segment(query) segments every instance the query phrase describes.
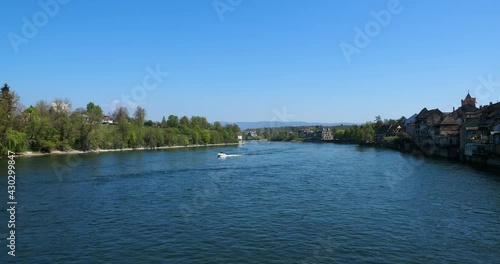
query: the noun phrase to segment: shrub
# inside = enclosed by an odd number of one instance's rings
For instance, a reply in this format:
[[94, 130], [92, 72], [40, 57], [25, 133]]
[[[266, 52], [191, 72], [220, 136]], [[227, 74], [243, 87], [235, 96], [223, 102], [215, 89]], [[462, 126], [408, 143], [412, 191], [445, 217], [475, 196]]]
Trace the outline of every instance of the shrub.
[[49, 153], [55, 149], [56, 147], [55, 143], [48, 141], [42, 140], [40, 143], [40, 151], [42, 152]]

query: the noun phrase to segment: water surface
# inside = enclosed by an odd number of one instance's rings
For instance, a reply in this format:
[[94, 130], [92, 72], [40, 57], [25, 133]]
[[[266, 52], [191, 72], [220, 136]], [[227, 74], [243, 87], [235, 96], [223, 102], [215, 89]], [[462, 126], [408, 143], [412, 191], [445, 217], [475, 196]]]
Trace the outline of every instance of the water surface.
[[[498, 263], [500, 259], [500, 174], [493, 170], [483, 170], [450, 162], [412, 157], [398, 152], [346, 145], [324, 144], [250, 142], [243, 146], [111, 153], [17, 158], [17, 246], [15, 259], [7, 256], [6, 241], [0, 254], [0, 262], [26, 263], [353, 263]], [[241, 156], [217, 160], [216, 153], [220, 151]], [[3, 214], [0, 232], [6, 237], [7, 214]], [[7, 177], [1, 177], [0, 188], [6, 191]], [[6, 207], [7, 196], [3, 195], [2, 209]], [[6, 168], [6, 160], [1, 160], [0, 167]]]

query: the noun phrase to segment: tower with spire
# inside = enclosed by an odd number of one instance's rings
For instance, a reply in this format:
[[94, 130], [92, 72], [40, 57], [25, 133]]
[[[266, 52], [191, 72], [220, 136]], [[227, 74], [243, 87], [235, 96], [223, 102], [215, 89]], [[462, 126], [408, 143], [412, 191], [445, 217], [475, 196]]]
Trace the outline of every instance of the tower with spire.
[[468, 93], [464, 100], [461, 100], [461, 102], [462, 106], [469, 105], [475, 107], [476, 105], [476, 98], [472, 98], [469, 92]]

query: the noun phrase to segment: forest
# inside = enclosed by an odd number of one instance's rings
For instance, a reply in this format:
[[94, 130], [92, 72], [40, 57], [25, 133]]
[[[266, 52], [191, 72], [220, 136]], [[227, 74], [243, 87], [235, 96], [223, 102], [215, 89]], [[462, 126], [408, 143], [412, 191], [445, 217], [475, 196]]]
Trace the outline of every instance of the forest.
[[6, 155], [8, 150], [16, 152], [33, 151], [49, 153], [55, 150], [64, 151], [75, 150], [88, 151], [101, 149], [152, 148], [168, 146], [204, 145], [237, 142], [237, 135], [242, 132], [236, 124], [223, 125], [219, 122], [209, 123], [205, 117], [197, 116], [188, 117], [184, 116], [180, 118], [174, 115], [164, 116], [161, 121], [147, 120], [146, 110], [139, 105], [131, 115], [126, 107], [118, 107], [111, 113], [105, 116], [100, 106], [90, 101], [85, 108], [81, 107], [72, 110], [71, 102], [67, 99], [56, 98], [51, 102], [40, 100], [33, 106], [25, 107], [20, 102], [20, 98], [16, 92], [10, 88], [7, 83], [1, 88], [0, 101], [0, 150], [2, 155]]

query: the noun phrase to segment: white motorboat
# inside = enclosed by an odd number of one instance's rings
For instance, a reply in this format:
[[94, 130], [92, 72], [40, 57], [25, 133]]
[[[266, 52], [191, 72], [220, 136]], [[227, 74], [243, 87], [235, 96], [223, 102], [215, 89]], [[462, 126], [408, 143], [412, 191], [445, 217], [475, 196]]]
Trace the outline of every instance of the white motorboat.
[[226, 158], [227, 156], [228, 155], [223, 152], [219, 152], [217, 155], [218, 158]]

